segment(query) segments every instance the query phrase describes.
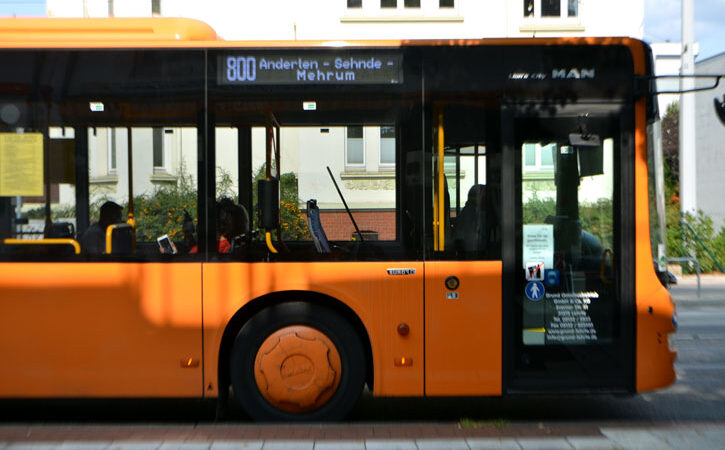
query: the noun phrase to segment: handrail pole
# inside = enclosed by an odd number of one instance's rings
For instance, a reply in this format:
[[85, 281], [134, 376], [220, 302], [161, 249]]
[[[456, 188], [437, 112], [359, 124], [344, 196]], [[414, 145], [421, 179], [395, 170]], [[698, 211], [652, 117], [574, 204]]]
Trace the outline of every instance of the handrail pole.
[[682, 219], [680, 224], [684, 224], [688, 228], [695, 238], [697, 242], [701, 245], [707, 254], [713, 261], [720, 271], [720, 272], [725, 273], [725, 270], [712, 253], [705, 243], [700, 239], [698, 235], [694, 229], [686, 220]]
[[692, 262], [696, 265], [697, 283], [697, 297], [700, 298], [701, 294], [701, 267], [699, 262], [696, 258], [690, 257], [676, 257], [672, 258], [667, 258], [667, 262], [680, 262], [678, 263], [687, 262]]
[[329, 166], [326, 166], [327, 171], [338, 193], [338, 194], [342, 201], [348, 215], [352, 222], [361, 242], [365, 242], [363, 236], [355, 220], [341, 191], [335, 179]]

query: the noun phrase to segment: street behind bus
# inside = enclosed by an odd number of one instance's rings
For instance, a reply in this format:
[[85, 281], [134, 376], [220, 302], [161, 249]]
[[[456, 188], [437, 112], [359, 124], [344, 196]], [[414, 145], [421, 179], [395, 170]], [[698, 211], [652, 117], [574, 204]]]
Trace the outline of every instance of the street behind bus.
[[725, 275], [702, 276], [701, 294], [698, 298], [696, 277], [687, 276], [671, 289], [677, 302], [679, 329], [675, 341], [679, 353], [676, 365], [678, 381], [666, 390], [625, 398], [609, 396], [403, 399], [381, 399], [365, 394], [346, 422], [331, 424], [258, 424], [250, 422], [240, 411], [233, 409], [225, 420], [215, 420], [214, 404], [195, 401], [165, 400], [135, 401], [108, 400], [58, 401], [24, 400], [0, 402], [0, 450], [24, 448], [144, 449], [171, 448], [205, 449], [238, 448], [331, 448], [367, 449], [374, 448], [665, 448], [725, 448], [725, 326]]

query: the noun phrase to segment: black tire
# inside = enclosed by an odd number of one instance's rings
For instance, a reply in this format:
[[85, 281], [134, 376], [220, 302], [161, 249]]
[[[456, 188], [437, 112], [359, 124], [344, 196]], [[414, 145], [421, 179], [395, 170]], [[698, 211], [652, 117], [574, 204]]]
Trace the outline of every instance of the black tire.
[[[341, 315], [326, 307], [304, 302], [290, 302], [272, 306], [261, 311], [251, 318], [242, 328], [235, 339], [230, 360], [230, 372], [234, 395], [242, 408], [254, 421], [319, 421], [340, 420], [348, 414], [361, 395], [366, 371], [363, 347], [355, 330]], [[268, 336], [280, 329], [297, 325], [308, 326], [324, 334], [334, 345], [340, 357], [341, 369], [339, 385], [328, 401], [315, 410], [299, 413], [294, 413], [282, 410], [267, 401], [260, 391], [255, 380], [255, 359], [259, 349]]]

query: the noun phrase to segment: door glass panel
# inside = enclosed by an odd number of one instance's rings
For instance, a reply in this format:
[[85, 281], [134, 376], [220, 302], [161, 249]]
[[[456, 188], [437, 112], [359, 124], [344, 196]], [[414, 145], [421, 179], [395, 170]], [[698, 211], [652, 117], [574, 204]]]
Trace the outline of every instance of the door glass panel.
[[[443, 250], [437, 253], [437, 257], [443, 259], [492, 260], [500, 257], [499, 220], [500, 216], [499, 171], [500, 152], [495, 145], [498, 139], [497, 116], [483, 105], [476, 107], [452, 104], [443, 108], [444, 150], [443, 178], [444, 190], [444, 219], [442, 223], [445, 233], [445, 244]], [[434, 169], [434, 177], [439, 176]]]
[[516, 147], [519, 151], [521, 191], [521, 225], [517, 259], [521, 273], [518, 285], [522, 296], [517, 320], [519, 356], [516, 367], [527, 373], [547, 374], [547, 380], [578, 379], [584, 384], [605, 378], [612, 381], [614, 367], [621, 367], [625, 363], [618, 355], [620, 312], [617, 269], [617, 249], [619, 238], [616, 226], [619, 209], [617, 199], [619, 177], [616, 169], [618, 134], [617, 120], [577, 114], [570, 117], [564, 115], [554, 118], [520, 118], [515, 121]]

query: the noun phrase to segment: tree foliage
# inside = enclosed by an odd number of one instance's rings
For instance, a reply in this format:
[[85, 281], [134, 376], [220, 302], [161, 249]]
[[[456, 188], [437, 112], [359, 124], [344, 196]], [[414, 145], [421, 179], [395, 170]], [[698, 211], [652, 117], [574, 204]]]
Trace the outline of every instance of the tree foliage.
[[665, 164], [666, 178], [675, 185], [678, 185], [679, 175], [679, 105], [676, 101], [669, 105], [661, 123], [662, 135], [662, 148]]

